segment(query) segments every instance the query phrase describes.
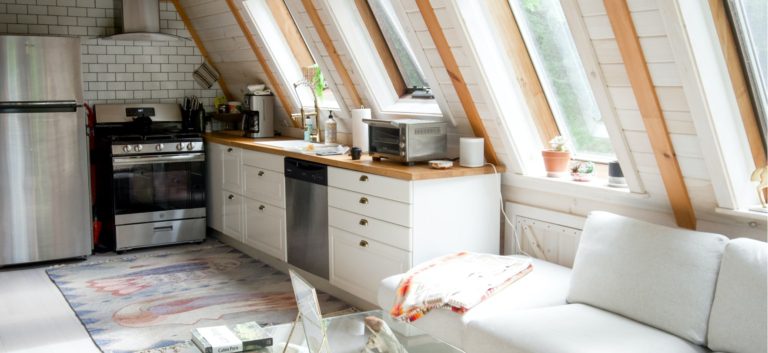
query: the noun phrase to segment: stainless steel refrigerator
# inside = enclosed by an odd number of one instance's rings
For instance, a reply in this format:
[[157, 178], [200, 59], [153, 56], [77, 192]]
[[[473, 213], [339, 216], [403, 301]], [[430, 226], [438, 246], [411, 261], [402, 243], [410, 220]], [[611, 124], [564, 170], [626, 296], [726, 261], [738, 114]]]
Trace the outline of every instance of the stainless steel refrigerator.
[[79, 38], [64, 37], [23, 36], [0, 35], [0, 266], [90, 255], [92, 248], [92, 234], [86, 126], [86, 118], [81, 108], [83, 97]]

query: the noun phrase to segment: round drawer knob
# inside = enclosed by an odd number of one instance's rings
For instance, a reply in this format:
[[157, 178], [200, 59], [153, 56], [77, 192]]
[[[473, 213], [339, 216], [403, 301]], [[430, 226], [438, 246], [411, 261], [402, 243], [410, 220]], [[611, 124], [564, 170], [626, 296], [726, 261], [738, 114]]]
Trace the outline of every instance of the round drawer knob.
[[264, 205], [260, 205], [259, 208], [259, 210], [263, 211], [265, 208], [265, 206]]
[[368, 204], [368, 199], [365, 197], [361, 197], [359, 201], [360, 204]]
[[361, 177], [360, 175], [359, 181], [363, 182], [367, 182], [369, 178], [367, 175], [362, 175]]
[[367, 226], [368, 224], [368, 220], [366, 219], [362, 219], [359, 221], [359, 225], [363, 226]]
[[232, 200], [233, 198], [234, 200], [234, 195], [231, 195], [231, 193], [228, 197], [228, 199]]
[[359, 243], [359, 246], [364, 248], [367, 247], [368, 247], [369, 243], [365, 240], [361, 240]]
[[258, 176], [263, 176], [264, 175], [264, 171], [259, 171], [258, 174]]

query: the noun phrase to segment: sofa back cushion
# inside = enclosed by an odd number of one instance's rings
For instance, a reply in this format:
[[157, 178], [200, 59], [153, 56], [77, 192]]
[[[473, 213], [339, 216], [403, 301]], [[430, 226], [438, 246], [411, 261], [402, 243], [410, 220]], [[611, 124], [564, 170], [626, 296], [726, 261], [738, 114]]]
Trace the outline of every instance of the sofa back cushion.
[[745, 353], [768, 352], [768, 244], [754, 240], [741, 238], [730, 241], [726, 247], [723, 257], [716, 287], [714, 300], [710, 316], [708, 336], [708, 345], [711, 349], [735, 353]]
[[583, 229], [573, 268], [571, 285], [567, 299], [571, 303], [585, 303], [621, 315], [671, 333], [699, 345], [705, 344], [708, 319], [714, 293], [721, 257], [728, 239], [721, 235], [667, 227], [653, 224], [605, 212], [591, 212]]

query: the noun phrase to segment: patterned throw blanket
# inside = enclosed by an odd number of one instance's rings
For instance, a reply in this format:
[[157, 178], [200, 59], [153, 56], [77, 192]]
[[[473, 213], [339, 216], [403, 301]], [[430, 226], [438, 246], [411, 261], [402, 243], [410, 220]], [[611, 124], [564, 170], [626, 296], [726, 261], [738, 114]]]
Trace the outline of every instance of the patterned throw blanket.
[[462, 314], [477, 305], [497, 291], [523, 277], [533, 269], [530, 258], [513, 256], [503, 256], [465, 252], [460, 252], [431, 260], [415, 267], [404, 275], [396, 292], [397, 296], [395, 304], [389, 313], [396, 319], [408, 322], [416, 321], [434, 308], [447, 308], [455, 312]]

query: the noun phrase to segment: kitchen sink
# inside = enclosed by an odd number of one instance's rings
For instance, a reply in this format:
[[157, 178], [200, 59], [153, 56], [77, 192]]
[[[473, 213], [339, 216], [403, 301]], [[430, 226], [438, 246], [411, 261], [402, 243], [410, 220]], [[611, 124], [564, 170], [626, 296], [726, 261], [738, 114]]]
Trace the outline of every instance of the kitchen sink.
[[253, 142], [256, 144], [279, 148], [290, 151], [307, 154], [330, 155], [342, 154], [347, 152], [347, 149], [337, 144], [331, 144], [313, 143], [300, 140], [281, 140], [279, 141], [275, 141]]

